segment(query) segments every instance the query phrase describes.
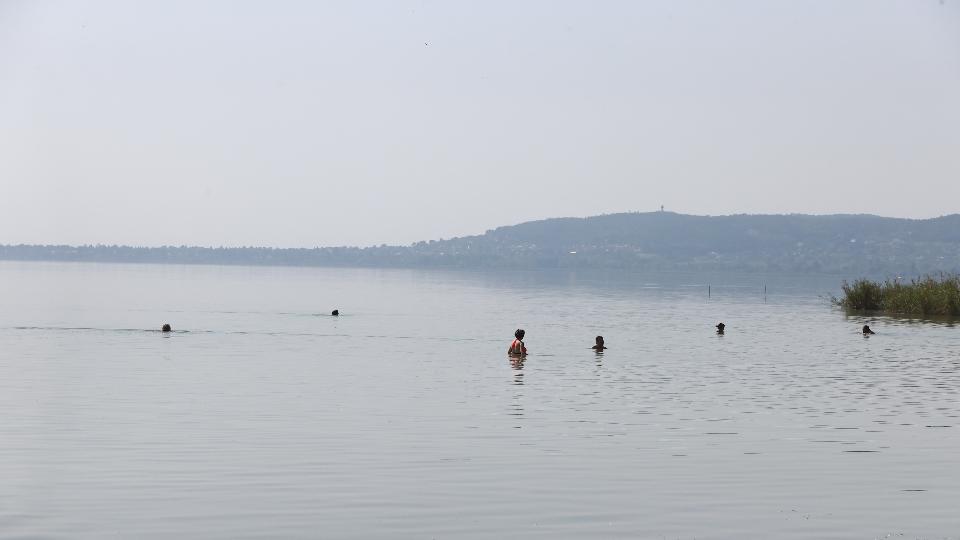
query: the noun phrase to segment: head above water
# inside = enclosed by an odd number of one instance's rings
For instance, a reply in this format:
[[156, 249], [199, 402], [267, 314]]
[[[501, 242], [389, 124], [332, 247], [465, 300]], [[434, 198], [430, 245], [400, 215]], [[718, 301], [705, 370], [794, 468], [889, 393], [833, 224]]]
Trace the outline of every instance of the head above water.
[[599, 336], [598, 334], [595, 339], [596, 344], [601, 345], [604, 343], [604, 339], [603, 336]]
[[865, 334], [873, 334], [876, 333], [871, 330], [873, 329], [870, 329], [869, 325], [864, 325], [862, 329], [862, 333]]
[[716, 325], [717, 331], [717, 333], [721, 333], [720, 334], [724, 333], [725, 325], [723, 322], [721, 322]]
[[523, 339], [525, 335], [525, 330], [521, 329], [517, 329], [514, 334], [516, 338], [516, 339], [523, 340]]
[[339, 311], [338, 309], [334, 309], [331, 313], [332, 316], [339, 316]]
[[170, 324], [163, 324], [161, 330], [163, 332], [171, 332], [172, 329], [171, 328]]

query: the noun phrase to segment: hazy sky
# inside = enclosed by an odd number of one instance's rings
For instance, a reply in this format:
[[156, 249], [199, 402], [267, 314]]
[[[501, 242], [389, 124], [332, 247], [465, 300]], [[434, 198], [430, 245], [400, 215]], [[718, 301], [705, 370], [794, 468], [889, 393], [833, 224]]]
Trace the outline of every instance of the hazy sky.
[[0, 243], [89, 243], [307, 246], [394, 243], [480, 233], [489, 228], [540, 218], [657, 209], [700, 214], [759, 213], [869, 213], [922, 218], [960, 211], [960, 0], [847, 1], [365, 2], [57, 2], [0, 0]]

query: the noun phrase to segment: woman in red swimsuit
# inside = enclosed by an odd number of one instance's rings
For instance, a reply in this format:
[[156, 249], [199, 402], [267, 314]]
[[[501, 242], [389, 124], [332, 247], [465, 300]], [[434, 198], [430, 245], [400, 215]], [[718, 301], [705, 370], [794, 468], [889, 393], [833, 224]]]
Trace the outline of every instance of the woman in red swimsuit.
[[508, 349], [508, 354], [512, 356], [526, 356], [527, 350], [523, 342], [523, 339], [525, 335], [525, 331], [522, 329], [517, 329], [514, 334], [516, 339], [513, 341]]

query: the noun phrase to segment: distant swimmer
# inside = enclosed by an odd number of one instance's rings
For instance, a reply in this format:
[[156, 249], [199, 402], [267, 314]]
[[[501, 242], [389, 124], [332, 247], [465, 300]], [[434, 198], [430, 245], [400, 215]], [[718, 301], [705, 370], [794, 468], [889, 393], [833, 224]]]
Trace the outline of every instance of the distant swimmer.
[[717, 331], [715, 332], [719, 335], [724, 335], [725, 325], [722, 321], [716, 325]]
[[596, 336], [595, 340], [596, 344], [590, 348], [598, 352], [605, 350], [606, 349], [607, 349], [604, 344], [604, 340], [603, 336]]
[[331, 313], [332, 316], [339, 316], [339, 311], [338, 309], [334, 309]]
[[876, 333], [870, 329], [869, 325], [864, 325], [862, 329], [862, 334], [865, 335], [871, 335]]
[[171, 332], [172, 329], [171, 328], [170, 324], [163, 324], [161, 330], [163, 332]]
[[508, 354], [514, 356], [526, 356], [527, 352], [523, 339], [525, 335], [525, 331], [522, 329], [517, 329], [515, 332], [515, 338], [508, 349]]

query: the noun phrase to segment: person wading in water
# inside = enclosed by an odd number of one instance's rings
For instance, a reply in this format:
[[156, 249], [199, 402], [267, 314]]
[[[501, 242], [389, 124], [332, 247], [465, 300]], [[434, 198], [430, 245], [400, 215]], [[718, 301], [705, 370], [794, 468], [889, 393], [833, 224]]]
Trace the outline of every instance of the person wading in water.
[[508, 354], [512, 356], [526, 356], [527, 352], [523, 339], [525, 335], [525, 331], [522, 329], [517, 329], [515, 332], [515, 338], [508, 349]]

